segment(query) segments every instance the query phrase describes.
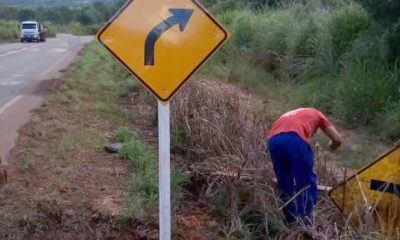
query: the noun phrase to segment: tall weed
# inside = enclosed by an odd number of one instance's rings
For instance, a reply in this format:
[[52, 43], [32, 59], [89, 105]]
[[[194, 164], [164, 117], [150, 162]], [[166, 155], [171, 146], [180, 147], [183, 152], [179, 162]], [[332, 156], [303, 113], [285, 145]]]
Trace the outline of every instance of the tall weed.
[[19, 37], [19, 26], [18, 22], [14, 21], [10, 21], [0, 20], [0, 41], [5, 40], [17, 40]]
[[333, 11], [331, 21], [330, 28], [330, 32], [332, 36], [332, 40], [335, 48], [339, 53], [343, 53], [346, 49], [357, 36], [361, 32], [367, 29], [371, 23], [371, 20], [367, 12], [358, 4], [351, 3], [343, 6]]
[[[217, 76], [223, 76], [267, 95], [269, 90], [277, 88], [267, 84], [272, 81], [278, 86], [284, 84], [286, 89], [290, 89], [291, 107], [314, 106], [340, 119], [350, 127], [367, 126], [380, 129], [379, 123], [396, 120], [395, 107], [400, 99], [398, 69], [398, 59], [396, 52], [397, 30], [396, 26], [385, 29], [381, 22], [377, 22], [369, 12], [359, 4], [352, 0], [334, 1], [313, 0], [311, 1], [284, 1], [277, 7], [260, 10], [244, 9], [229, 10], [220, 14], [220, 19], [225, 22], [233, 33], [233, 39], [213, 64], [212, 71], [219, 71]], [[398, 134], [389, 134], [392, 138]], [[225, 69], [225, 75], [220, 72]], [[382, 118], [383, 114], [388, 118]]]

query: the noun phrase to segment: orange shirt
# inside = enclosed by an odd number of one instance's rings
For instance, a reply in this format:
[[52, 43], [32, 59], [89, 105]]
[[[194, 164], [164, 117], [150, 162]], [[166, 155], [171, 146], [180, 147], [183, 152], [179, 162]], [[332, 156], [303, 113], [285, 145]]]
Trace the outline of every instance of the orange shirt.
[[332, 123], [328, 120], [326, 116], [316, 109], [312, 108], [300, 108], [287, 113], [281, 116], [273, 125], [268, 137], [270, 139], [277, 134], [291, 132], [295, 132], [303, 139], [307, 142], [311, 144], [311, 137], [319, 128], [324, 129], [332, 125]]

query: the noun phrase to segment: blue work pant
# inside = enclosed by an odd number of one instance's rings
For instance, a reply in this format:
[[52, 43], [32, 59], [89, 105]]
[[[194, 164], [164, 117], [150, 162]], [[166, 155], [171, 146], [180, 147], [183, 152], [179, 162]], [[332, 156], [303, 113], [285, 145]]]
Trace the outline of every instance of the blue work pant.
[[276, 135], [269, 140], [269, 149], [273, 164], [273, 167], [278, 181], [280, 196], [281, 200], [287, 205], [283, 209], [284, 213], [289, 224], [294, 223], [299, 220], [307, 222], [311, 220], [313, 208], [317, 201], [318, 194], [317, 183], [317, 177], [313, 171], [314, 160], [312, 150], [309, 144], [300, 137], [297, 133], [290, 132]]

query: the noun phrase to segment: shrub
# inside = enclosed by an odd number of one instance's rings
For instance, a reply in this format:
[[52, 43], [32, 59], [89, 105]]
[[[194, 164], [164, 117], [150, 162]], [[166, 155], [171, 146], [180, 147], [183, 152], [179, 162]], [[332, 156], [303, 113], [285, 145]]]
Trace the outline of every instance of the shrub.
[[[387, 108], [400, 100], [399, 92], [398, 67], [400, 22], [392, 25], [384, 25], [374, 20], [362, 6], [352, 1], [340, 1], [334, 2], [318, 0], [304, 2], [288, 1], [275, 8], [258, 11], [249, 9], [243, 10], [230, 10], [220, 14], [220, 19], [227, 23], [233, 33], [233, 40], [229, 46], [213, 63], [211, 70], [228, 79], [269, 95], [269, 89], [277, 89], [270, 83], [286, 84], [290, 92], [292, 107], [305, 106], [314, 106], [347, 122], [348, 126], [361, 125], [373, 125], [382, 113], [388, 112]], [[225, 75], [221, 74], [221, 69], [225, 69]], [[274, 56], [271, 61], [270, 56]]]
[[352, 50], [347, 54], [345, 62], [346, 64], [342, 75], [342, 79], [338, 79], [341, 91], [337, 97], [342, 101], [342, 106], [345, 116], [350, 123], [365, 124], [370, 124], [378, 114], [384, 111], [389, 104], [400, 99], [400, 92], [398, 91], [399, 81], [399, 77], [396, 70], [397, 66], [391, 66], [387, 59], [387, 47], [380, 36], [376, 34], [377, 29], [375, 32], [371, 31], [360, 36], [352, 45]]
[[268, 12], [255, 15], [254, 20], [254, 25], [253, 30], [256, 32], [253, 38], [252, 47], [255, 49], [260, 50], [264, 50], [273, 51], [279, 54], [284, 54], [288, 48], [286, 39], [289, 35], [289, 33], [295, 30], [293, 23], [296, 21], [290, 11], [284, 10], [278, 10], [274, 12]]
[[332, 17], [330, 29], [331, 34], [333, 43], [339, 54], [343, 52], [351, 43], [355, 39], [359, 33], [368, 28], [371, 22], [370, 18], [368, 14], [360, 5], [354, 4], [350, 4], [343, 6], [333, 12]]
[[396, 24], [392, 26], [390, 31], [388, 34], [387, 39], [387, 43], [389, 46], [391, 51], [390, 56], [392, 63], [400, 58], [400, 18], [399, 20]]
[[314, 56], [315, 54], [315, 45], [317, 40], [317, 36], [320, 29], [318, 27], [313, 18], [311, 18], [303, 22], [306, 24], [302, 24], [299, 28], [298, 35], [293, 38], [294, 42], [292, 48], [292, 52], [297, 55], [308, 56]]
[[248, 48], [250, 47], [256, 31], [254, 30], [253, 29], [253, 25], [254, 26], [252, 22], [251, 12], [244, 11], [239, 13], [232, 25], [232, 29], [233, 29], [235, 33], [232, 40], [234, 45], [240, 48]]

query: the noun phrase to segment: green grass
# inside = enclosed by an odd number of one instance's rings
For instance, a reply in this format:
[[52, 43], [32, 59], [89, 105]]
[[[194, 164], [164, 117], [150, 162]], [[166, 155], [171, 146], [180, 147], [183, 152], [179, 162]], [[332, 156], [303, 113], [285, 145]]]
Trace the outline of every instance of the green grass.
[[18, 22], [14, 21], [9, 21], [1, 20], [0, 18], [0, 41], [4, 41], [19, 40], [19, 26]]
[[[119, 153], [121, 158], [128, 160], [132, 163], [134, 170], [131, 177], [131, 190], [128, 205], [125, 210], [121, 213], [120, 218], [122, 220], [127, 220], [133, 218], [143, 220], [155, 219], [157, 215], [158, 193], [158, 168], [155, 154], [151, 148], [143, 142], [134, 130], [126, 126], [122, 126], [117, 129], [116, 138], [123, 143], [123, 147]], [[178, 199], [180, 197], [182, 184], [186, 181], [186, 177], [185, 173], [179, 170], [173, 169], [171, 175], [171, 186], [174, 200]]]
[[59, 138], [57, 142], [57, 152], [62, 156], [64, 156], [72, 151], [74, 148], [75, 143], [71, 136], [67, 134], [62, 134]]
[[[204, 73], [239, 83], [244, 86], [255, 90], [264, 95], [276, 97], [293, 108], [305, 106], [312, 106], [320, 109], [327, 114], [340, 120], [343, 125], [351, 128], [368, 127], [375, 130], [377, 136], [387, 139], [395, 140], [400, 137], [399, 111], [400, 95], [400, 73], [399, 56], [394, 57], [393, 42], [397, 42], [396, 27], [390, 28], [374, 19], [372, 14], [355, 1], [339, 1], [334, 3], [318, 0], [302, 2], [289, 1], [274, 8], [267, 8], [260, 10], [230, 8], [218, 13], [218, 17], [232, 33], [232, 41], [207, 66]], [[386, 126], [392, 126], [389, 130]]]
[[378, 156], [376, 151], [365, 145], [364, 145], [360, 147], [362, 148], [356, 151], [354, 150], [346, 149], [341, 152], [339, 156], [339, 158], [343, 159], [341, 162], [342, 165], [353, 169], [360, 169], [364, 167], [372, 161], [374, 160], [374, 157]]

